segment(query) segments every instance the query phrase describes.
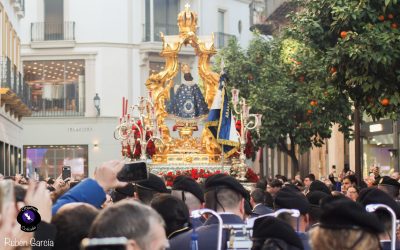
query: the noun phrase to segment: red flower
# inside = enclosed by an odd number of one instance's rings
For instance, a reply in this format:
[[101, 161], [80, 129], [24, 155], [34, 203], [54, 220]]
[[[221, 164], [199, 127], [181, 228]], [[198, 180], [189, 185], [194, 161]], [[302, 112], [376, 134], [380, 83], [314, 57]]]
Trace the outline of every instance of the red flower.
[[247, 171], [245, 176], [247, 180], [247, 181], [252, 182], [254, 183], [258, 181], [259, 179], [258, 175], [250, 168], [247, 168]]
[[239, 120], [237, 120], [235, 124], [235, 127], [239, 134], [241, 133], [241, 121]]
[[154, 142], [151, 140], [150, 140], [147, 145], [146, 151], [149, 156], [152, 157], [156, 152], [156, 148]]

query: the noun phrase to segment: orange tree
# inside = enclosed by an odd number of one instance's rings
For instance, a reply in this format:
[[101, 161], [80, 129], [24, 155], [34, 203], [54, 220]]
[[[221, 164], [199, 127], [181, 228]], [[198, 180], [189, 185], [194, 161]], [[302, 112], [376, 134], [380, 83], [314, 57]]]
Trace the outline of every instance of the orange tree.
[[308, 46], [313, 48], [323, 55], [321, 65], [325, 65], [325, 70], [328, 82], [350, 98], [360, 109], [364, 111], [374, 119], [378, 119], [386, 116], [397, 120], [400, 110], [400, 32], [398, 26], [400, 19], [400, 3], [396, 0], [308, 0], [304, 1], [297, 1], [301, 6], [303, 10], [291, 15], [292, 23], [288, 28], [286, 34], [291, 37], [302, 41]]
[[348, 139], [352, 136], [350, 128], [352, 124], [350, 117], [351, 113], [350, 104], [347, 97], [333, 86], [327, 83], [326, 78], [325, 67], [323, 63], [324, 59], [319, 51], [307, 46], [299, 40], [283, 37], [269, 40], [257, 34], [247, 49], [242, 49], [235, 40], [231, 40], [226, 48], [220, 51], [219, 57], [224, 59], [226, 71], [230, 80], [229, 88], [235, 87], [241, 90], [241, 95], [247, 99], [253, 107], [252, 113], [263, 113], [263, 123], [259, 145], [277, 146], [283, 152], [290, 155], [295, 172], [299, 170], [299, 164], [297, 155], [298, 149], [302, 154], [314, 146], [320, 147], [326, 138], [330, 138], [332, 125], [335, 123], [339, 124], [340, 129]]

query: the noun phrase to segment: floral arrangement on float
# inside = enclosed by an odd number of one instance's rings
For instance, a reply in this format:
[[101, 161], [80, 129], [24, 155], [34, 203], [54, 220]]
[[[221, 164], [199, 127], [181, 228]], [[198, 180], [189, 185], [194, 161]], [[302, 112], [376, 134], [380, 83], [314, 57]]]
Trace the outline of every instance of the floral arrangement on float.
[[[207, 178], [213, 175], [223, 173], [219, 170], [217, 170], [213, 171], [208, 169], [200, 168], [193, 168], [191, 169], [182, 171], [178, 170], [176, 172], [172, 171], [162, 171], [157, 174], [162, 177], [163, 177], [166, 183], [166, 186], [172, 187], [175, 178], [181, 175], [189, 176], [195, 180], [199, 183], [203, 183]], [[258, 175], [250, 168], [247, 169], [246, 175], [247, 181], [250, 182], [254, 183], [258, 181], [259, 179]], [[234, 175], [231, 170], [230, 174], [229, 172], [224, 172], [224, 174]]]

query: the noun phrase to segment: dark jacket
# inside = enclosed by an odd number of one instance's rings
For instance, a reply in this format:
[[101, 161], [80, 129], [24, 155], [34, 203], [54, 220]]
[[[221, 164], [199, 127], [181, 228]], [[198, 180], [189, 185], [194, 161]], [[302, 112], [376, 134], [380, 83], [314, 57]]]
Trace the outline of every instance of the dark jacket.
[[311, 250], [311, 247], [309, 241], [309, 235], [307, 233], [301, 232], [299, 232], [297, 233], [299, 237], [303, 244], [304, 250]]
[[[198, 250], [212, 250], [217, 249], [218, 235], [218, 220], [214, 217], [210, 217], [204, 224], [204, 225], [197, 228], [196, 231], [198, 234]], [[191, 250], [191, 240], [192, 230], [187, 232], [179, 235], [170, 240], [170, 250]], [[232, 214], [221, 214], [222, 219], [224, 224], [244, 224], [243, 220], [239, 216]], [[228, 231], [224, 230], [222, 236], [222, 249], [226, 249], [229, 238]]]
[[253, 211], [252, 211], [255, 216], [258, 216], [266, 214], [273, 213], [274, 211], [270, 208], [262, 204], [258, 204], [254, 207]]

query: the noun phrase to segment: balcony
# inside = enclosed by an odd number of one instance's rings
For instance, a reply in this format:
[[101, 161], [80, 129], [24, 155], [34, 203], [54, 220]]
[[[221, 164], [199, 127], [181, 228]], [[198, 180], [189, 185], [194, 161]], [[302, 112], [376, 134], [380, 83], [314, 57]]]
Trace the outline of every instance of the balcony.
[[24, 116], [28, 116], [31, 114], [31, 110], [29, 108], [29, 90], [27, 85], [23, 82], [22, 73], [18, 72], [15, 65], [13, 65], [8, 57], [2, 57], [0, 60], [0, 100], [1, 106], [5, 106], [6, 112], [10, 112], [10, 114], [16, 117], [20, 118]]
[[220, 49], [228, 45], [228, 43], [230, 39], [235, 37], [235, 36], [230, 34], [219, 32], [215, 32], [214, 34], [215, 38], [215, 42], [214, 46], [218, 49]]
[[85, 98], [75, 98], [73, 99], [64, 97], [60, 99], [52, 99], [50, 100], [41, 98], [39, 99], [32, 99], [31, 104], [32, 113], [31, 117], [71, 117], [84, 116], [84, 110]]
[[165, 35], [177, 35], [179, 34], [179, 30], [177, 25], [175, 24], [155, 23], [154, 26], [154, 32], [153, 37], [151, 36], [150, 27], [149, 25], [145, 26], [146, 31], [145, 34], [144, 41], [147, 42], [159, 42], [163, 41], [161, 39], [160, 32], [161, 32]]
[[57, 23], [41, 22], [31, 23], [31, 48], [50, 48], [75, 47], [75, 22], [70, 21], [70, 22], [64, 21], [66, 22]]

